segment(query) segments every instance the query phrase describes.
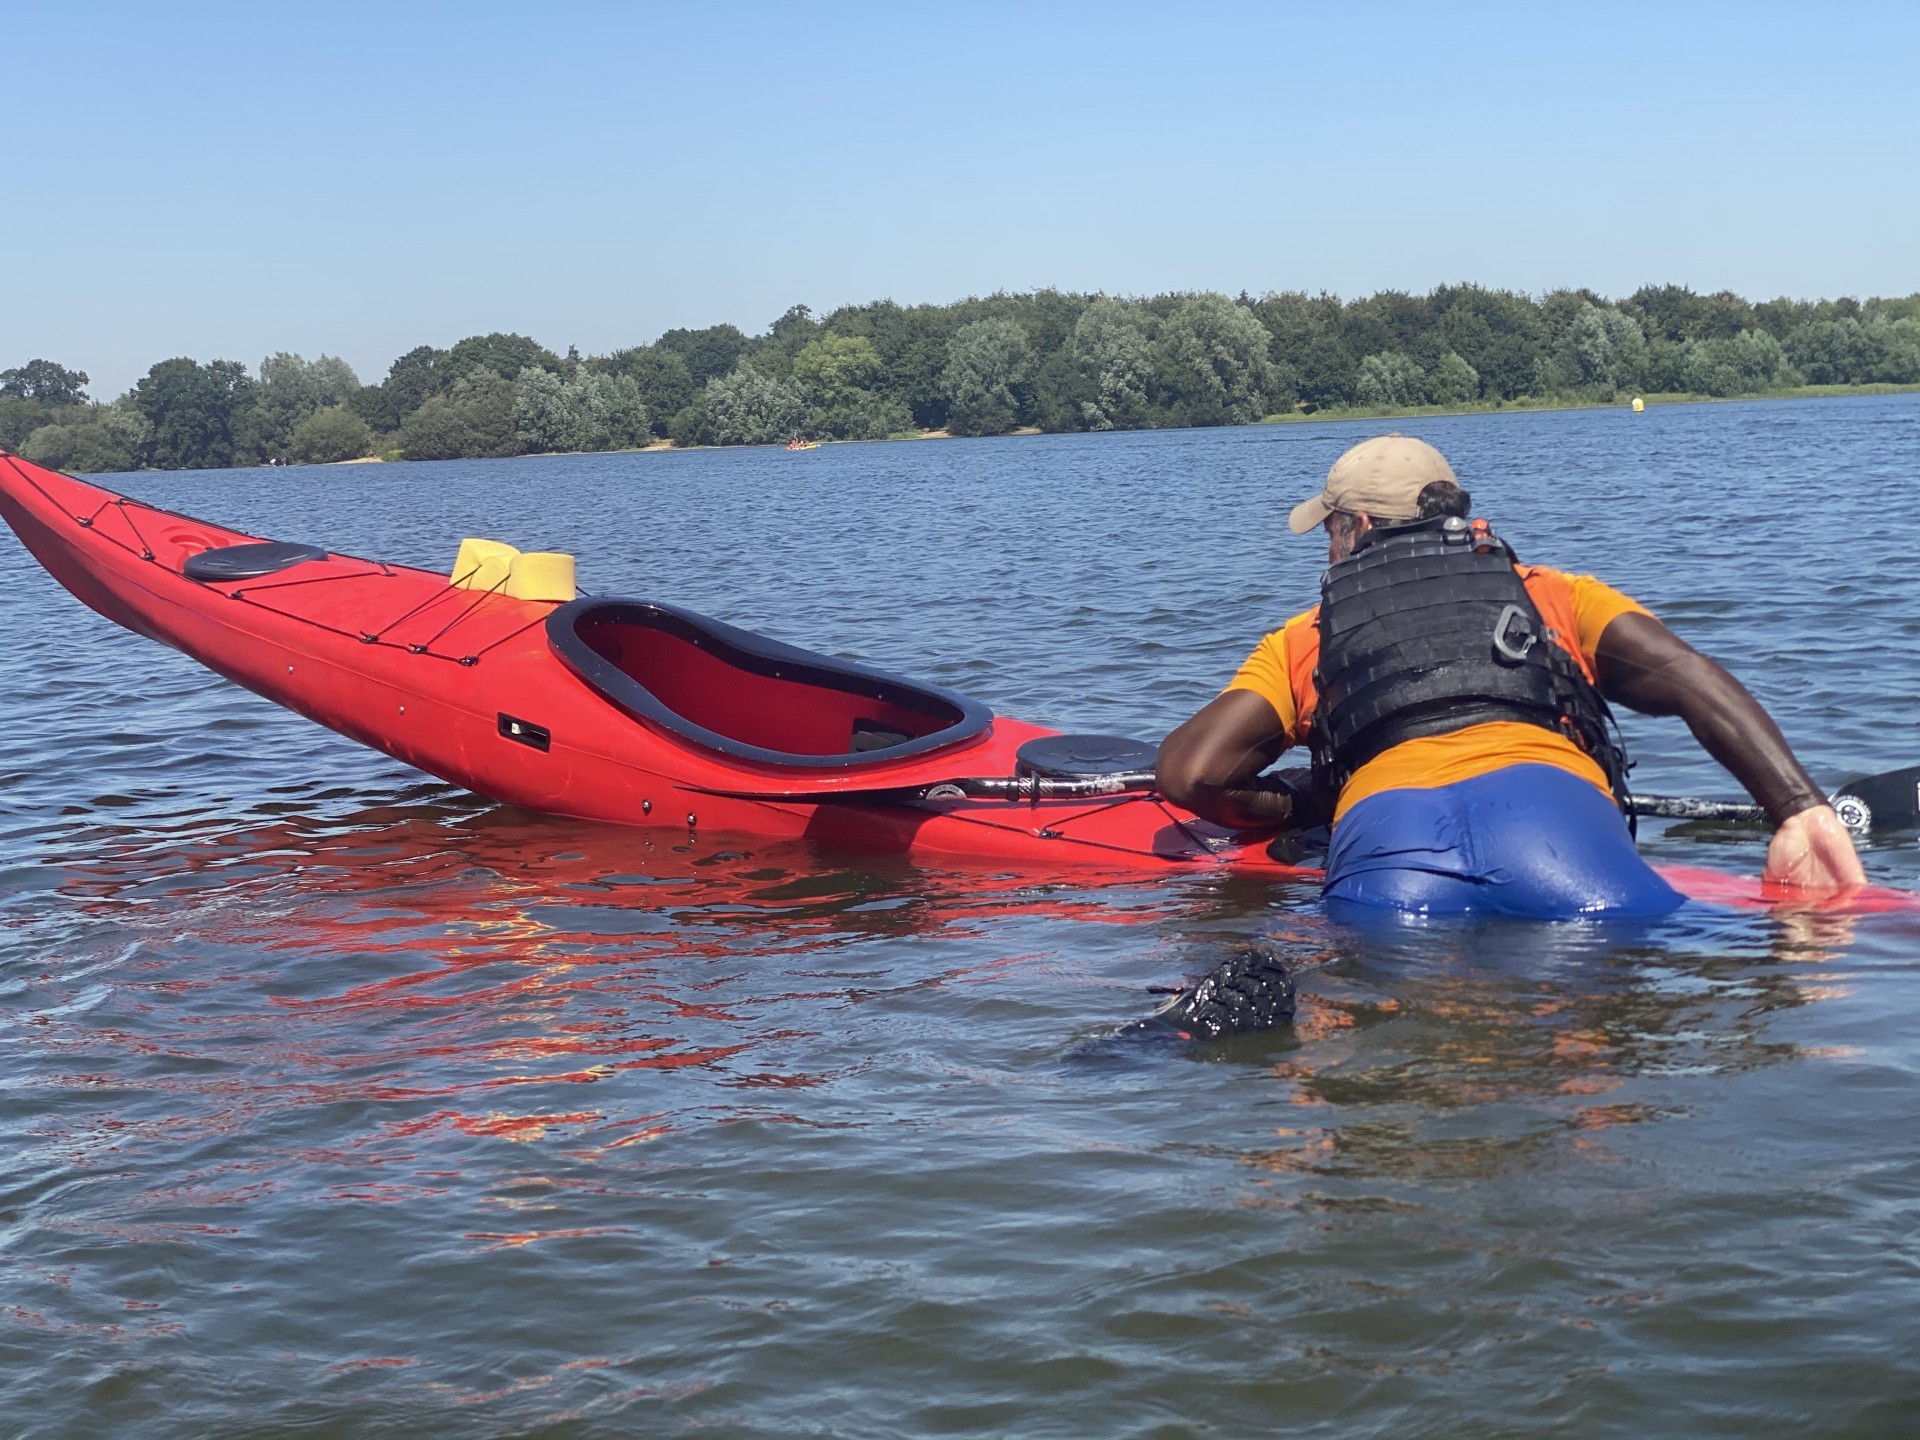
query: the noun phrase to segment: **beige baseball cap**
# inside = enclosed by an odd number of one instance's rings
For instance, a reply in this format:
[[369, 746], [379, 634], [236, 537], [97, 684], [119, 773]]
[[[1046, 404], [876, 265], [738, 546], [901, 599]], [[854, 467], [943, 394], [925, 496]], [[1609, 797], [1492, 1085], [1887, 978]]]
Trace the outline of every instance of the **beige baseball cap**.
[[1289, 521], [1291, 532], [1302, 535], [1321, 525], [1330, 513], [1337, 511], [1349, 513], [1362, 512], [1379, 520], [1402, 521], [1416, 518], [1418, 496], [1425, 486], [1436, 481], [1459, 482], [1445, 458], [1427, 442], [1395, 433], [1363, 441], [1344, 452], [1331, 467], [1324, 490], [1293, 508]]

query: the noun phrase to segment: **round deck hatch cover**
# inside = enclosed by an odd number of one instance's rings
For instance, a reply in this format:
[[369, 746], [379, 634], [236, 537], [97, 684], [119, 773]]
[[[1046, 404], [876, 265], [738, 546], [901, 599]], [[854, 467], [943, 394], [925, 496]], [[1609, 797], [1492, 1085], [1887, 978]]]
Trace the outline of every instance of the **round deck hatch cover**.
[[1016, 767], [1019, 774], [1061, 779], [1084, 778], [1113, 774], [1152, 771], [1156, 760], [1156, 747], [1127, 737], [1104, 735], [1058, 735], [1029, 740], [1016, 751]]
[[316, 546], [291, 542], [268, 541], [219, 547], [201, 552], [188, 558], [181, 569], [186, 577], [203, 582], [217, 583], [259, 578], [310, 561], [327, 559], [328, 552]]

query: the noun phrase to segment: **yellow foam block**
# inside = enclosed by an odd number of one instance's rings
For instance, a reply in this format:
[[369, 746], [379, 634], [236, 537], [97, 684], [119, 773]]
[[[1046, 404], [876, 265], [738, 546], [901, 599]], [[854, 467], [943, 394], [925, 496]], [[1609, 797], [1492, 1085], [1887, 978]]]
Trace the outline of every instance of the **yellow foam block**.
[[512, 562], [522, 553], [510, 544], [472, 537], [463, 539], [449, 581], [453, 587], [493, 591], [507, 580]]
[[524, 552], [514, 556], [510, 562], [505, 593], [512, 598], [541, 601], [572, 601], [577, 595], [574, 556], [556, 552]]

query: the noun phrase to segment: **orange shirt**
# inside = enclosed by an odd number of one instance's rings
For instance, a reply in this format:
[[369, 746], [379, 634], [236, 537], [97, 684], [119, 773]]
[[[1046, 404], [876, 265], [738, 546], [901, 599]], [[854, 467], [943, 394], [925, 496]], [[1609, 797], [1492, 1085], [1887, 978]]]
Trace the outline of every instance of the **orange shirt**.
[[[1539, 726], [1513, 721], [1478, 724], [1451, 733], [1410, 739], [1378, 755], [1355, 772], [1337, 799], [1335, 821], [1360, 800], [1390, 788], [1437, 788], [1518, 763], [1550, 764], [1589, 780], [1612, 797], [1600, 766], [1565, 737]], [[1252, 691], [1267, 700], [1281, 720], [1289, 744], [1305, 744], [1317, 697], [1313, 680], [1319, 652], [1317, 605], [1263, 638], [1227, 688]], [[1565, 643], [1591, 679], [1599, 640], [1608, 625], [1622, 613], [1649, 613], [1635, 601], [1588, 575], [1569, 575], [1543, 566], [1516, 566], [1550, 633]]]

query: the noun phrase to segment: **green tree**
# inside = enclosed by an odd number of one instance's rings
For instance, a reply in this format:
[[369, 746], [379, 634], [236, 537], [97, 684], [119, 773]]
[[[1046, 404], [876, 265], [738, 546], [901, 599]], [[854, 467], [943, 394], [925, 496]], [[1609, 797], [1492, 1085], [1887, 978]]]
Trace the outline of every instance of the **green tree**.
[[1889, 319], [1884, 316], [1875, 316], [1868, 326], [1875, 336], [1880, 353], [1868, 377], [1875, 381], [1900, 384], [1920, 384], [1920, 318]]
[[1470, 285], [1439, 287], [1428, 296], [1430, 311], [1438, 317], [1441, 343], [1460, 354], [1479, 375], [1483, 394], [1489, 398], [1512, 399], [1529, 393], [1536, 382], [1540, 361], [1547, 353], [1545, 327], [1538, 308], [1527, 296]]
[[1652, 393], [1676, 393], [1687, 389], [1687, 365], [1690, 354], [1690, 343], [1673, 341], [1663, 337], [1648, 340], [1642, 367], [1641, 387]]
[[[1275, 371], [1274, 388], [1278, 399], [1282, 394], [1297, 398], [1313, 409], [1350, 403], [1360, 356], [1351, 351], [1342, 335], [1343, 306], [1337, 297], [1325, 293], [1311, 297], [1301, 292], [1270, 293], [1248, 306], [1270, 334], [1269, 355]], [[1427, 306], [1429, 325], [1433, 323], [1431, 302]]]
[[46, 406], [57, 407], [80, 405], [87, 402], [85, 389], [90, 377], [84, 372], [70, 370], [46, 359], [32, 359], [22, 367], [0, 371], [0, 395], [37, 401]]
[[254, 383], [240, 362], [218, 360], [202, 365], [187, 357], [158, 362], [133, 388], [132, 403], [152, 427], [150, 461], [159, 468], [221, 468], [258, 459], [240, 447], [254, 399]]
[[521, 453], [522, 448], [515, 430], [516, 386], [488, 370], [479, 370], [455, 382], [445, 395], [431, 397], [404, 421], [398, 437], [408, 459], [497, 458]]
[[1799, 326], [1786, 335], [1784, 347], [1790, 361], [1812, 384], [1838, 384], [1855, 382], [1873, 371], [1882, 354], [1873, 334], [1854, 317], [1816, 320]]
[[909, 408], [915, 425], [928, 429], [943, 428], [947, 423], [949, 399], [943, 377], [949, 342], [961, 323], [959, 307], [924, 305], [906, 308], [888, 300], [868, 305], [843, 308], [830, 314], [824, 323], [833, 333], [859, 336], [870, 340], [882, 362], [884, 379], [880, 389]]
[[296, 429], [321, 410], [346, 403], [362, 387], [350, 366], [338, 357], [323, 355], [311, 363], [290, 352], [279, 352], [262, 360], [246, 441], [248, 450], [268, 456], [283, 456]]
[[712, 445], [715, 441], [706, 404], [706, 392], [703, 388], [692, 401], [673, 416], [668, 425], [668, 435], [676, 446]]
[[1590, 308], [1611, 309], [1607, 301], [1588, 288], [1568, 289], [1562, 288], [1548, 293], [1537, 302], [1543, 336], [1549, 347], [1558, 348], [1575, 322]]
[[1066, 349], [1089, 382], [1090, 395], [1080, 403], [1080, 422], [1090, 430], [1138, 427], [1149, 423], [1150, 409], [1149, 391], [1156, 377], [1151, 314], [1104, 297], [1093, 302], [1078, 318]]
[[1004, 433], [1018, 425], [1034, 361], [1024, 333], [1016, 323], [1005, 319], [984, 319], [960, 327], [949, 342], [944, 377], [949, 399], [948, 429], [955, 435], [984, 435]]
[[62, 407], [55, 411], [68, 417], [63, 422], [46, 425], [32, 432], [21, 449], [28, 458], [55, 469], [83, 473], [105, 473], [130, 471], [138, 467], [151, 435], [151, 427], [144, 415], [124, 401], [115, 404]]
[[1354, 354], [1337, 333], [1325, 332], [1313, 336], [1300, 354], [1297, 368], [1299, 393], [1311, 408], [1329, 408], [1349, 404], [1354, 400], [1360, 357]]
[[811, 404], [808, 429], [813, 433], [851, 440], [877, 439], [912, 429], [913, 417], [903, 402], [877, 391], [883, 376], [883, 366], [873, 344], [866, 337], [825, 334], [806, 343], [793, 358], [792, 378], [806, 393]]
[[1409, 356], [1424, 373], [1436, 362], [1443, 348], [1435, 329], [1430, 299], [1397, 291], [1387, 291], [1355, 301], [1344, 307], [1340, 327], [1347, 349], [1357, 356], [1393, 352]]
[[1863, 319], [1883, 319], [1891, 322], [1905, 319], [1920, 323], [1920, 291], [1904, 297], [1876, 297], [1858, 308]]
[[601, 451], [644, 445], [651, 437], [646, 409], [636, 383], [629, 376], [615, 376], [580, 370], [570, 380], [542, 368], [523, 369], [516, 383], [515, 432], [523, 449], [535, 452]]
[[792, 378], [808, 389], [816, 404], [826, 407], [843, 406], [871, 387], [881, 374], [881, 362], [871, 342], [863, 337], [829, 334], [810, 341], [796, 354], [792, 367]]
[[1203, 425], [1246, 423], [1267, 412], [1273, 375], [1269, 351], [1270, 336], [1249, 308], [1218, 294], [1200, 294], [1181, 301], [1166, 318], [1159, 336], [1159, 376], [1176, 423]]
[[468, 454], [469, 432], [462, 418], [446, 396], [430, 397], [404, 420], [398, 432], [398, 440], [405, 457], [410, 460], [428, 460], [461, 458]]
[[419, 346], [394, 361], [385, 380], [376, 386], [363, 387], [349, 398], [348, 403], [377, 433], [392, 434], [399, 429], [403, 421], [428, 399], [444, 390], [442, 369], [448, 358], [448, 352], [429, 346]]
[[786, 374], [790, 369], [792, 361], [804, 348], [826, 332], [826, 327], [812, 316], [811, 307], [796, 303], [771, 324], [765, 342], [754, 348], [753, 352], [762, 369], [769, 373]]
[[516, 376], [525, 368], [540, 368], [565, 373], [568, 368], [561, 358], [531, 338], [515, 333], [492, 332], [486, 335], [469, 337], [458, 342], [434, 368], [437, 393], [449, 393], [454, 384], [481, 371], [488, 371], [497, 377]]
[[321, 409], [300, 423], [291, 434], [287, 451], [289, 458], [298, 463], [311, 464], [326, 464], [364, 457], [371, 452], [374, 442], [373, 432], [364, 420], [344, 404], [340, 403]]
[[18, 450], [33, 431], [50, 423], [56, 423], [57, 409], [44, 406], [37, 401], [9, 395], [0, 395], [0, 446]]
[[1686, 389], [1698, 393], [1716, 396], [1751, 394], [1768, 388], [1796, 383], [1799, 378], [1789, 365], [1782, 345], [1764, 330], [1745, 330], [1732, 337], [1689, 342], [1684, 374]]
[[589, 365], [605, 374], [630, 377], [638, 387], [641, 402], [652, 419], [654, 433], [664, 436], [671, 419], [694, 401], [697, 389], [683, 357], [675, 351], [654, 345], [622, 350]]
[[1745, 299], [1730, 291], [1725, 290], [1701, 298], [1699, 315], [1695, 318], [1692, 339], [1734, 339], [1744, 331], [1757, 328], [1753, 307]]
[[1449, 350], [1443, 353], [1428, 377], [1428, 393], [1433, 404], [1452, 405], [1470, 403], [1479, 397], [1480, 383], [1478, 373], [1456, 352]]
[[742, 331], [730, 324], [720, 324], [700, 330], [674, 329], [663, 333], [655, 343], [655, 347], [678, 355], [686, 367], [692, 382], [696, 387], [704, 387], [710, 380], [730, 374], [741, 360], [755, 348]]
[[1677, 343], [1693, 339], [1705, 309], [1702, 299], [1685, 286], [1669, 285], [1656, 287], [1643, 286], [1621, 304], [1621, 308], [1639, 319], [1649, 340], [1665, 340]]
[[805, 393], [795, 382], [766, 373], [748, 362], [730, 374], [709, 380], [704, 390], [705, 427], [715, 443], [726, 445], [770, 444], [791, 438], [802, 426], [807, 409]]
[[650, 415], [637, 383], [630, 377], [580, 374], [572, 383], [580, 395], [583, 449], [594, 452], [642, 447], [651, 442]]
[[1611, 307], [1584, 302], [1567, 325], [1555, 347], [1552, 383], [1540, 387], [1544, 390], [1572, 389], [1604, 397], [1638, 385], [1645, 360], [1646, 340], [1635, 318]]
[[1426, 396], [1426, 375], [1416, 361], [1401, 352], [1383, 352], [1365, 356], [1357, 374], [1355, 395], [1358, 404], [1371, 408], [1407, 407], [1424, 403]]
[[585, 448], [580, 442], [583, 426], [575, 393], [561, 376], [549, 370], [533, 367], [521, 371], [516, 382], [515, 433], [525, 450], [536, 453], [576, 451]]

